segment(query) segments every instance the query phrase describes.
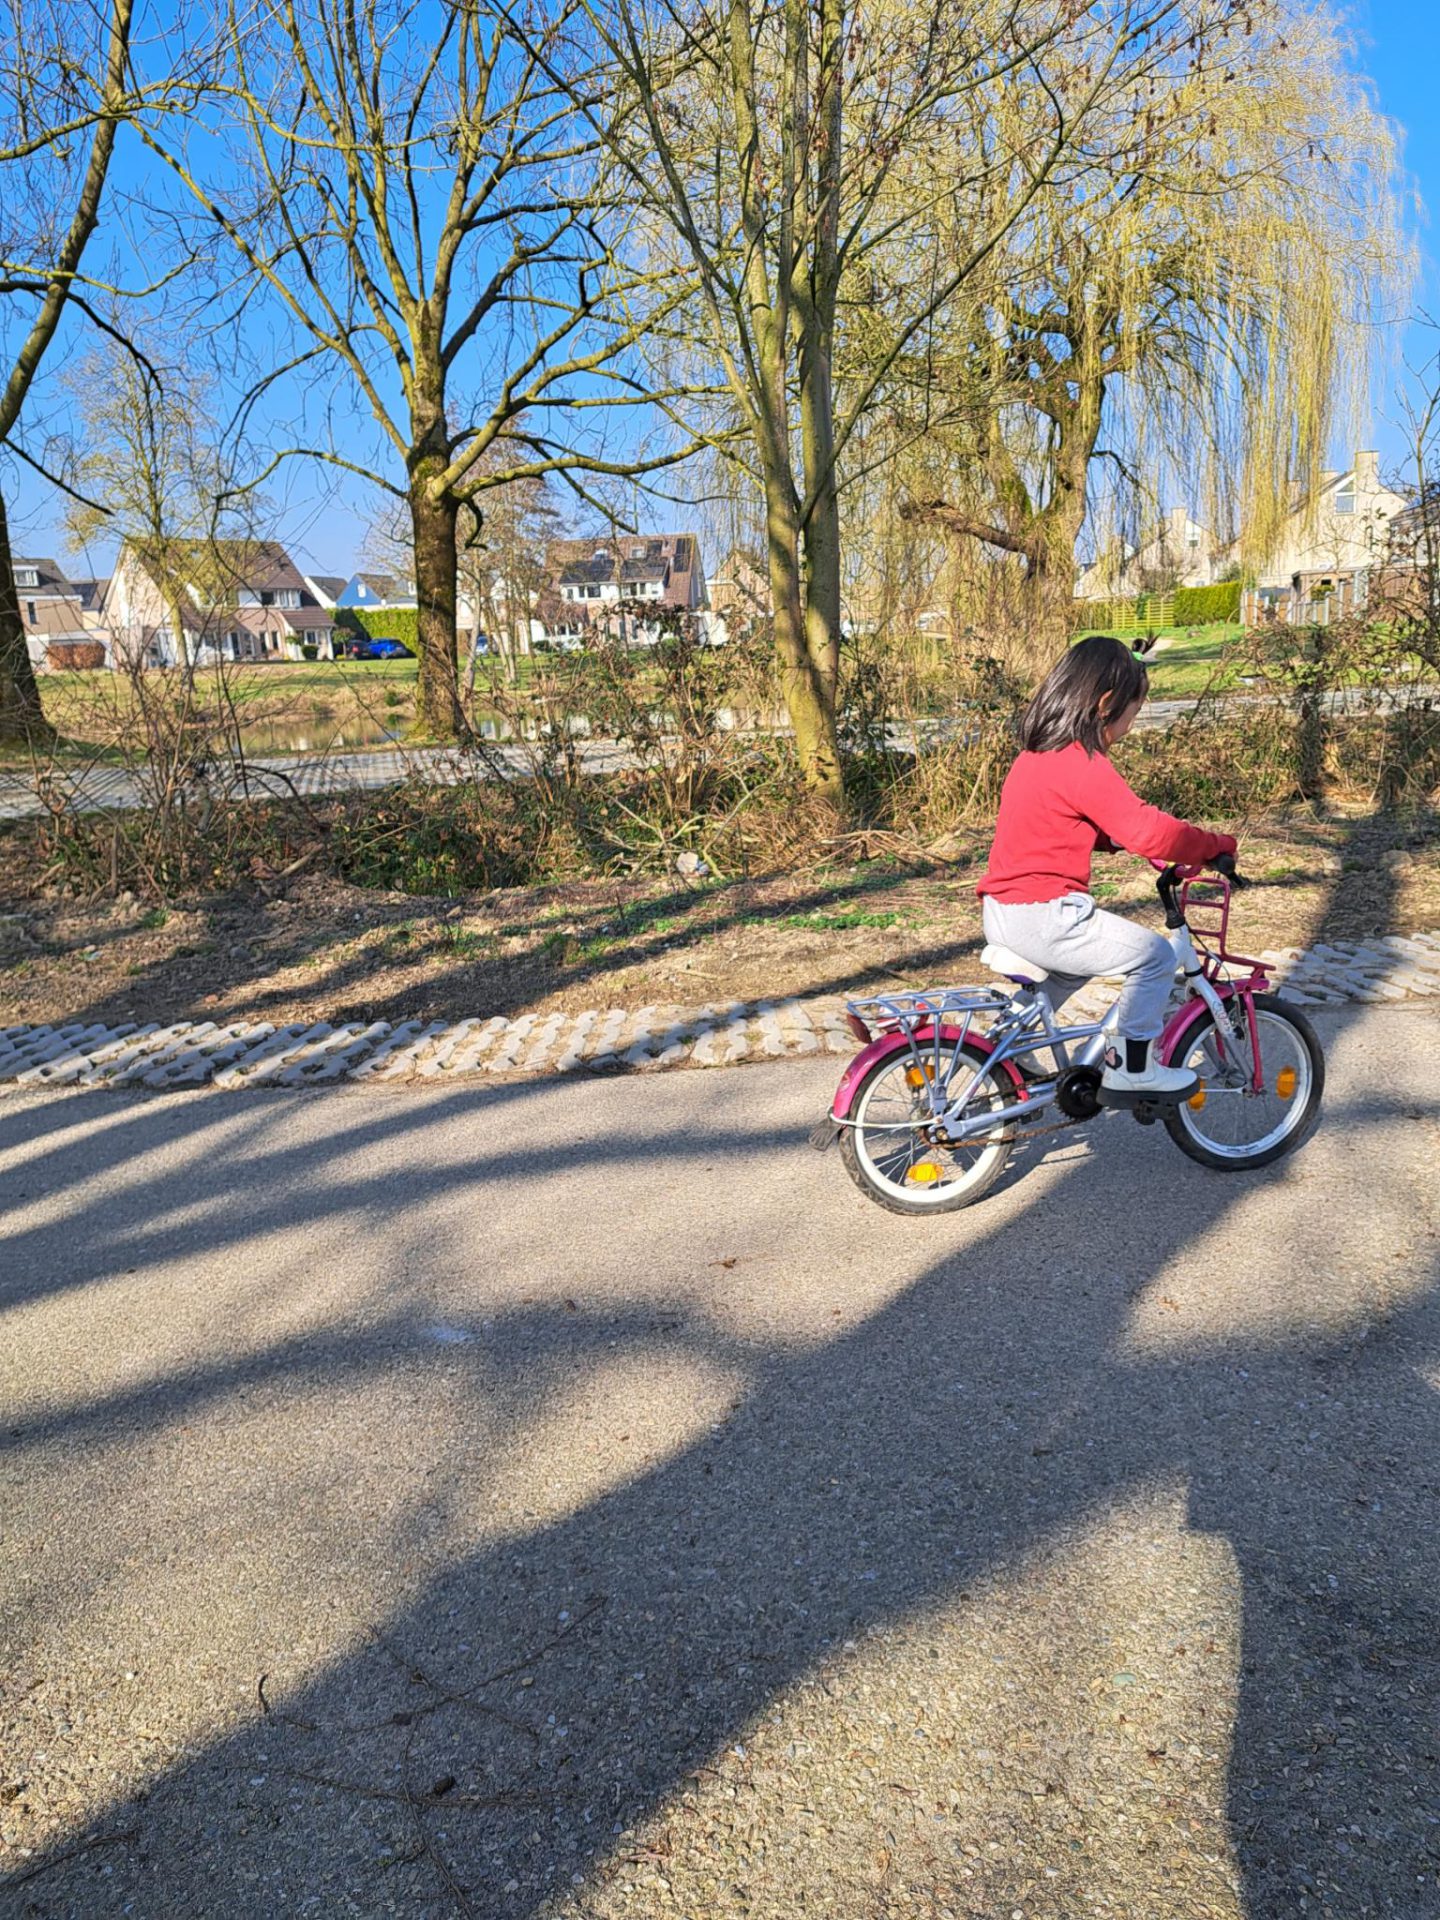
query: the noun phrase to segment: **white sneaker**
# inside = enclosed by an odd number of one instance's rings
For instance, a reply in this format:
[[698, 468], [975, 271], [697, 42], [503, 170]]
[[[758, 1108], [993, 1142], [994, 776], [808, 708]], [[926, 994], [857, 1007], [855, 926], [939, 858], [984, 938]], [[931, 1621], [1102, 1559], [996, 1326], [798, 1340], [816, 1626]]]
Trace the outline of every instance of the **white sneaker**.
[[1097, 1101], [1103, 1107], [1128, 1109], [1147, 1104], [1178, 1104], [1195, 1093], [1199, 1085], [1199, 1078], [1188, 1070], [1165, 1066], [1155, 1059], [1152, 1041], [1126, 1038], [1107, 1049]]

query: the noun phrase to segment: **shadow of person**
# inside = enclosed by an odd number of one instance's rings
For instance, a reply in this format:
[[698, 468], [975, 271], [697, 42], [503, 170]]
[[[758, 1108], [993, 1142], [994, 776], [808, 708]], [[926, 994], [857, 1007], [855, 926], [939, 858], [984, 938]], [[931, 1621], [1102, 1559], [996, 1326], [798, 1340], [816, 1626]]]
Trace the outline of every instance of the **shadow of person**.
[[[982, 1212], [940, 1225], [912, 1280], [836, 1339], [740, 1341], [702, 1313], [660, 1327], [620, 1305], [512, 1307], [482, 1346], [454, 1349], [451, 1442], [432, 1459], [426, 1503], [464, 1509], [467, 1484], [493, 1471], [465, 1429], [498, 1403], [515, 1430], [567, 1379], [594, 1373], [619, 1346], [659, 1359], [678, 1351], [746, 1375], [732, 1411], [653, 1464], [529, 1519], [495, 1513], [478, 1548], [410, 1585], [362, 1635], [334, 1633], [330, 1653], [227, 1736], [174, 1763], [132, 1815], [118, 1809], [91, 1837], [133, 1818], [140, 1844], [67, 1859], [10, 1891], [46, 1912], [247, 1915], [259, 1910], [535, 1915], [561, 1910], [633, 1829], [696, 1778], [713, 1779], [777, 1699], [830, 1668], [849, 1641], [908, 1629], [986, 1582], [1005, 1582], [1157, 1480], [1190, 1479], [1193, 1524], [1230, 1541], [1245, 1582], [1244, 1649], [1229, 1776], [1234, 1839], [1248, 1920], [1280, 1920], [1307, 1885], [1338, 1915], [1425, 1912], [1384, 1900], [1384, 1871], [1415, 1890], [1428, 1813], [1380, 1764], [1426, 1766], [1433, 1685], [1419, 1661], [1434, 1549], [1413, 1534], [1439, 1476], [1433, 1398], [1418, 1372], [1429, 1304], [1359, 1345], [1357, 1327], [1309, 1333], [1289, 1279], [1299, 1237], [1346, 1156], [1339, 1148], [1241, 1186], [1177, 1163], [1168, 1142], [1125, 1127], [1082, 1164], [1044, 1168]], [[378, 1324], [328, 1324], [247, 1361], [246, 1392], [323, 1399], [331, 1385], [404, 1374], [395, 1317]], [[1222, 1257], [1237, 1298], [1281, 1296], [1272, 1324], [1228, 1323], [1154, 1351], [1135, 1338], [1135, 1315], [1160, 1280], [1202, 1298]], [[646, 1130], [606, 1146], [608, 1182], [677, 1145], [682, 1086], [651, 1089]], [[304, 1176], [335, 1150], [324, 1135], [286, 1152], [291, 1180], [267, 1193], [267, 1228], [316, 1224], [318, 1184]], [[206, 1400], [204, 1365], [127, 1404], [127, 1418], [161, 1429]], [[859, 1203], [832, 1240], [859, 1260], [893, 1243], [893, 1225]], [[1404, 1111], [1351, 1115], [1361, 1164], [1386, 1165]], [[510, 1106], [508, 1149], [526, 1161], [525, 1125], [548, 1138], [560, 1091]], [[158, 1167], [157, 1134], [194, 1124], [171, 1102], [123, 1141], [138, 1165]], [[318, 1536], [301, 1484], [276, 1490], [275, 1534]], [[194, 1193], [192, 1166], [152, 1174], [145, 1208], [157, 1217]], [[813, 1164], [796, 1143], [773, 1188], [772, 1206], [790, 1208]], [[63, 1221], [30, 1254], [62, 1265], [76, 1229]], [[400, 1564], [419, 1510], [396, 1514], [392, 1545]], [[107, 1445], [105, 1408], [85, 1410], [90, 1447]], [[638, 1283], [661, 1243], [636, 1242], [628, 1254]], [[754, 1153], [775, 1165], [769, 1117], [759, 1116]], [[1032, 1835], [1047, 1845], [1047, 1814], [1032, 1812]], [[334, 1203], [348, 1216], [359, 1202], [348, 1184]], [[986, 1898], [1011, 1886], [996, 1867]], [[1367, 1792], [1383, 1810], [1366, 1830]], [[257, 1647], [257, 1669], [284, 1660]]]

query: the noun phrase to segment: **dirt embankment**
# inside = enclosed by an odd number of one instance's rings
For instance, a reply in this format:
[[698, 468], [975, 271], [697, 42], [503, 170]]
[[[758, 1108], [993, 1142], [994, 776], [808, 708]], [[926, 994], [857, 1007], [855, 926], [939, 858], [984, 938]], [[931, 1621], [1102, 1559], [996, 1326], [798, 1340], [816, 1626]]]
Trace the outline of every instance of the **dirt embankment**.
[[[131, 898], [91, 905], [10, 902], [0, 926], [0, 1021], [229, 1019], [318, 1020], [441, 1018], [654, 1003], [690, 1005], [927, 984], [975, 973], [981, 926], [973, 887], [984, 858], [986, 836], [958, 843], [954, 860], [923, 873], [876, 861], [724, 885], [600, 880], [432, 900], [313, 881], [272, 902], [226, 894], [149, 910]], [[1233, 943], [1250, 949], [1440, 926], [1440, 822], [1369, 819], [1318, 823], [1291, 821], [1250, 830], [1242, 856], [1257, 885], [1236, 901]], [[1148, 870], [1132, 859], [1098, 860], [1095, 889], [1106, 905], [1152, 917], [1156, 909]]]

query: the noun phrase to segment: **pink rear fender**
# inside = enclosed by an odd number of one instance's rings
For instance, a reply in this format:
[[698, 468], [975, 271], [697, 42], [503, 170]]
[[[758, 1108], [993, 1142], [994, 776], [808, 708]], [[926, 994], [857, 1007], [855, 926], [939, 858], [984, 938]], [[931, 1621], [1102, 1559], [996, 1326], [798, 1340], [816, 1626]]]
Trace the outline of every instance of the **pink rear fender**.
[[[848, 1065], [836, 1091], [831, 1110], [832, 1119], [842, 1120], [848, 1117], [861, 1081], [877, 1062], [897, 1052], [909, 1052], [909, 1043], [903, 1034], [894, 1031], [876, 1038], [860, 1051]], [[987, 1054], [994, 1050], [987, 1037], [973, 1031], [967, 1034], [960, 1027], [942, 1026], [940, 1034], [942, 1044], [959, 1042], [963, 1038], [969, 1046]], [[1019, 1098], [1028, 1098], [1024, 1079], [1013, 1062], [1005, 1061], [1001, 1069], [1010, 1079]], [[934, 1028], [917, 1029], [914, 1037], [918, 1046], [934, 1045]]]

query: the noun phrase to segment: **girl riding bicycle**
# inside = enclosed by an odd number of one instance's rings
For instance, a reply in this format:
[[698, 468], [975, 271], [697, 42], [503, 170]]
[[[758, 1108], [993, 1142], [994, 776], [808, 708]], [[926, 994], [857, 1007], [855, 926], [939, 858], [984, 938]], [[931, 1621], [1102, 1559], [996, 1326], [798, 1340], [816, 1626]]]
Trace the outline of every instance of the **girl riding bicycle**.
[[1089, 890], [1092, 854], [1125, 850], [1160, 861], [1199, 865], [1236, 852], [1235, 838], [1191, 825], [1141, 801], [1109, 761], [1109, 749], [1131, 729], [1149, 690], [1144, 662], [1111, 636], [1093, 636], [1077, 644], [1051, 669], [1021, 717], [1021, 751], [1004, 782], [987, 873], [979, 884], [986, 938], [1047, 973], [1054, 1006], [1096, 975], [1122, 975], [1117, 1044], [1107, 1052], [1099, 1097], [1103, 1105], [1183, 1101], [1198, 1085], [1194, 1074], [1160, 1064], [1152, 1055], [1175, 974], [1175, 954], [1166, 938], [1098, 907]]

